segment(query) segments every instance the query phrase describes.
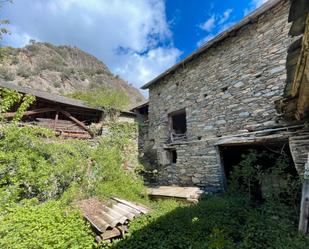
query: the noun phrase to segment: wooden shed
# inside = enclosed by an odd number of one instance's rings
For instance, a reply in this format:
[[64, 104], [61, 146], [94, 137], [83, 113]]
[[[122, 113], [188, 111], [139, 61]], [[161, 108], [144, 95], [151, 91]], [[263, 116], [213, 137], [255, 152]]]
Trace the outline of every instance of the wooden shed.
[[[82, 101], [41, 91], [35, 90], [31, 88], [14, 85], [6, 82], [0, 82], [0, 87], [11, 89], [23, 94], [30, 94], [35, 96], [36, 100], [24, 114], [21, 123], [25, 123], [42, 127], [53, 129], [58, 136], [83, 139], [87, 139], [93, 137], [93, 132], [90, 128], [90, 125], [98, 124], [104, 120], [105, 115], [104, 110], [97, 108], [90, 107]], [[121, 112], [119, 116], [124, 117], [130, 120], [134, 120], [136, 114], [129, 112]], [[6, 113], [3, 115], [9, 120], [14, 117], [17, 108], [13, 109]]]

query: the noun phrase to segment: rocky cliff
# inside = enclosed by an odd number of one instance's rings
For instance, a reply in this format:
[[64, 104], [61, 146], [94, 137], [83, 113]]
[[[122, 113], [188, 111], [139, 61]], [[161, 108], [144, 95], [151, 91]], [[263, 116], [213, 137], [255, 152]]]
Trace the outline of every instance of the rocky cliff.
[[90, 91], [103, 86], [107, 88], [125, 92], [129, 97], [131, 106], [143, 101], [144, 99], [140, 92], [135, 88], [117, 76], [112, 74], [106, 65], [93, 56], [75, 47], [67, 46], [57, 46], [47, 43], [34, 42], [22, 48], [1, 47], [0, 54], [2, 61], [0, 64], [0, 78], [6, 81], [23, 86], [27, 86], [36, 89], [62, 95], [79, 91]]

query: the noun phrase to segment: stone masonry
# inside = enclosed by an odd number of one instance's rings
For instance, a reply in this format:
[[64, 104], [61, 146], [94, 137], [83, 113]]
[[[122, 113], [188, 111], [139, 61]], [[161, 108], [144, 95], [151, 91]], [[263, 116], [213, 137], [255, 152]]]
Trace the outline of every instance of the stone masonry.
[[[275, 109], [274, 101], [282, 96], [285, 84], [286, 76], [285, 68], [287, 49], [291, 41], [288, 35], [289, 28], [288, 17], [290, 2], [283, 0], [251, 23], [246, 25], [231, 36], [208, 49], [192, 60], [161, 79], [149, 87], [149, 140], [157, 154], [159, 165], [160, 184], [196, 185], [205, 187], [211, 190], [222, 190], [224, 183], [224, 175], [220, 161], [217, 144], [222, 137], [250, 132], [250, 128], [260, 130], [289, 125], [284, 121], [279, 119]], [[168, 143], [169, 131], [168, 114], [184, 108], [186, 109], [187, 132], [187, 141], [175, 143]], [[170, 163], [167, 153], [168, 149], [177, 149], [177, 163]]]

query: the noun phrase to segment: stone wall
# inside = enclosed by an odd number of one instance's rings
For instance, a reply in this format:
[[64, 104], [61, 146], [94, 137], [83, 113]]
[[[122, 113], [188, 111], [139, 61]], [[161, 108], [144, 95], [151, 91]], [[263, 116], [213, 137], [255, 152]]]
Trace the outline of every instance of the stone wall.
[[[258, 20], [241, 28], [234, 36], [227, 38], [214, 47], [207, 50], [196, 58], [162, 79], [150, 87], [149, 108], [149, 140], [154, 144], [153, 148], [157, 151], [157, 158], [160, 165], [160, 184], [197, 185], [219, 190], [223, 188], [224, 180], [216, 140], [223, 136], [249, 132], [256, 129], [266, 129], [288, 125], [283, 121], [279, 120], [273, 102], [282, 96], [285, 84], [286, 76], [285, 66], [287, 49], [291, 41], [288, 35], [289, 28], [288, 19], [289, 1], [282, 1], [277, 6], [263, 14]], [[187, 132], [187, 141], [176, 144], [169, 144], [168, 114], [183, 108], [186, 108]], [[171, 164], [169, 158], [169, 149], [177, 149], [177, 164]]]

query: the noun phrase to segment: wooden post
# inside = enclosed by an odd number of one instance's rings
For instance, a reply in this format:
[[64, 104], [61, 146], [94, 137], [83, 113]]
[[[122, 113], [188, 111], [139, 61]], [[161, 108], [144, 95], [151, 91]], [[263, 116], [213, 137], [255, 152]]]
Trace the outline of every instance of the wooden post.
[[53, 128], [55, 131], [57, 127], [57, 125], [59, 115], [59, 111], [57, 111], [55, 117]]
[[300, 211], [299, 230], [300, 232], [304, 234], [308, 234], [309, 230], [309, 152], [308, 154], [308, 159], [306, 165], [305, 163], [304, 181], [302, 191], [301, 209]]

